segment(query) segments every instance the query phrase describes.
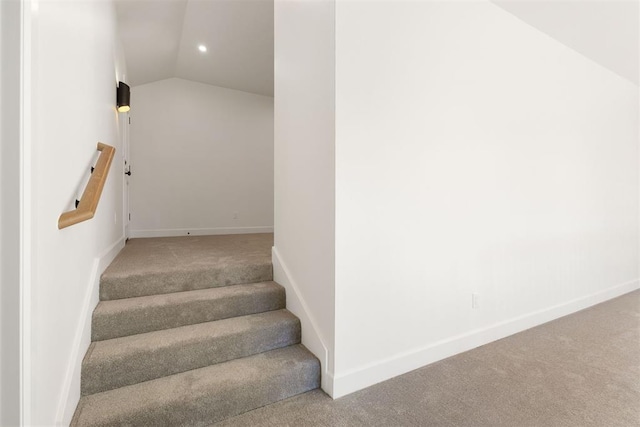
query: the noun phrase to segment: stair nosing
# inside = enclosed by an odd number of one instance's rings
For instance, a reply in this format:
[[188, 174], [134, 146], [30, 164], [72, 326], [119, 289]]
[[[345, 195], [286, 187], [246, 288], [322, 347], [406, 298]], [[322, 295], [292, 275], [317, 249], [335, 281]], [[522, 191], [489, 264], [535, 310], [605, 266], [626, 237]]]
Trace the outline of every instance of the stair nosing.
[[[103, 301], [116, 300], [152, 295], [166, 294], [204, 289], [223, 287], [255, 282], [269, 281], [273, 280], [273, 267], [271, 261], [262, 263], [246, 264], [239, 263], [231, 266], [207, 267], [194, 268], [194, 266], [175, 267], [166, 271], [152, 271], [118, 275], [107, 270], [100, 276], [99, 300]], [[220, 272], [223, 276], [237, 269], [242, 270], [248, 268], [256, 270], [251, 274], [246, 274], [242, 277], [229, 277], [223, 282], [219, 282], [214, 278], [209, 278], [207, 283], [202, 283], [198, 276]], [[166, 277], [174, 278], [172, 282], [155, 285], [155, 291], [153, 282]], [[138, 282], [138, 286], [134, 289], [123, 287], [125, 282]], [[231, 280], [227, 284], [226, 280]]]
[[[286, 296], [285, 289], [276, 282], [272, 281], [227, 286], [222, 288], [212, 288], [175, 293], [129, 298], [120, 300], [100, 301], [92, 313], [92, 341], [99, 341], [160, 330], [224, 319], [239, 316], [286, 308]], [[169, 320], [166, 327], [150, 326], [146, 330], [143, 326], [132, 332], [111, 333], [99, 324], [107, 324], [122, 315], [128, 315], [134, 317], [152, 313], [160, 313], [164, 310], [177, 310], [182, 306], [186, 307], [192, 304], [213, 304], [218, 301], [232, 301], [237, 298], [244, 299], [250, 301], [263, 295], [269, 295], [274, 298], [272, 306], [268, 304], [246, 312], [230, 313], [223, 313], [217, 318], [206, 318], [194, 320], [183, 319], [185, 322], [180, 322], [173, 316], [173, 323]]]
[[[82, 396], [72, 422], [71, 426], [78, 425], [88, 405], [96, 404], [105, 398], [107, 403], [103, 404], [116, 406], [107, 406], [108, 410], [102, 410], [102, 413], [114, 414], [114, 409], [124, 402], [129, 403], [131, 399], [145, 399], [150, 396], [154, 398], [152, 403], [142, 401], [135, 402], [144, 414], [148, 411], [159, 411], [164, 404], [175, 405], [181, 405], [182, 395], [179, 388], [190, 382], [192, 378], [196, 378], [195, 390], [190, 386], [188, 391], [196, 394], [191, 398], [198, 402], [213, 398], [211, 393], [213, 389], [228, 387], [225, 391], [234, 390], [241, 390], [243, 386], [255, 386], [252, 382], [229, 385], [224, 383], [227, 372], [234, 369], [243, 368], [242, 364], [263, 369], [267, 365], [272, 371], [267, 378], [259, 379], [257, 383], [262, 385], [280, 381], [282, 376], [279, 372], [290, 372], [286, 365], [288, 360], [296, 360], [306, 366], [313, 366], [313, 372], [305, 375], [311, 375], [317, 378], [310, 378], [311, 384], [306, 384], [310, 377], [298, 377], [300, 389], [295, 389], [292, 394], [283, 396], [279, 395], [275, 400], [262, 401], [264, 396], [260, 394], [254, 398], [261, 401], [248, 403], [253, 407], [243, 409], [239, 412], [233, 413], [226, 413], [214, 422], [260, 407], [297, 394], [317, 388], [320, 384], [320, 364], [318, 359], [300, 343], [289, 346], [188, 371], [86, 396]], [[272, 366], [268, 365], [272, 362], [267, 353], [271, 353], [279, 360]], [[124, 416], [131, 414], [130, 408], [122, 409]], [[183, 412], [189, 410], [185, 408]]]
[[121, 304], [124, 304], [125, 302], [134, 300], [138, 301], [142, 299], [151, 299], [155, 297], [168, 297], [175, 296], [177, 298], [186, 294], [206, 293], [207, 292], [216, 293], [221, 292], [219, 293], [227, 292], [235, 287], [247, 287], [267, 284], [271, 285], [272, 284], [281, 287], [283, 286], [272, 280], [267, 281], [254, 282], [246, 283], [242, 283], [230, 285], [215, 287], [197, 289], [178, 291], [174, 292], [153, 294], [138, 296], [109, 300], [101, 300], [98, 302], [98, 306]]
[[[135, 360], [155, 353], [159, 360], [155, 360], [153, 366], [163, 365], [170, 373], [142, 380], [141, 382], [200, 368], [300, 343], [301, 339], [301, 327], [299, 318], [285, 309], [269, 311], [162, 330], [93, 342], [82, 363], [81, 388], [81, 395], [94, 394], [108, 389], [94, 390], [107, 387], [111, 389], [133, 384], [122, 384], [127, 381], [108, 381], [106, 386], [101, 378], [100, 371], [92, 374], [91, 369], [108, 369], [112, 375], [123, 375], [115, 365], [124, 365], [131, 370]], [[207, 344], [212, 346], [212, 350], [216, 347], [215, 342], [223, 342], [230, 337], [254, 337], [256, 333], [265, 334], [276, 334], [281, 338], [267, 342], [258, 341], [250, 348], [231, 349], [216, 360], [214, 353], [198, 361], [205, 364], [184, 363], [180, 367], [180, 360], [173, 366], [171, 355], [175, 353], [177, 345], [181, 349], [188, 347], [192, 349]], [[228, 333], [221, 330], [228, 325], [255, 319], [261, 322], [260, 326], [253, 325], [245, 329], [232, 330]], [[149, 375], [160, 374], [144, 364], [137, 371], [128, 373], [138, 378], [146, 375], [136, 375], [141, 369]], [[184, 341], [181, 339], [188, 335], [187, 331], [201, 328], [207, 330], [197, 331], [201, 334]], [[85, 381], [103, 383], [98, 386], [85, 386]], [[215, 334], [207, 335], [215, 330], [217, 325], [220, 329]], [[118, 351], [131, 345], [130, 350]], [[274, 333], [273, 329], [278, 327], [279, 331]], [[281, 336], [283, 330], [289, 332]], [[144, 339], [151, 342], [144, 343]]]

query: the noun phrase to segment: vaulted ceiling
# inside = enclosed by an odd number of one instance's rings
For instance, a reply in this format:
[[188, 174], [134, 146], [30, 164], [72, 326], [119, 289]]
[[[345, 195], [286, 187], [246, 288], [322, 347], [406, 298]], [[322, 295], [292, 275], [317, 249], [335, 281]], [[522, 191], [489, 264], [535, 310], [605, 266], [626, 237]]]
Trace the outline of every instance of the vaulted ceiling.
[[[273, 56], [274, 52], [273, 37], [274, 27], [273, 0], [116, 0], [117, 15], [128, 68], [128, 77], [131, 85], [138, 85], [172, 77], [178, 77], [210, 84], [264, 95], [273, 96]], [[638, 0], [609, 0], [605, 1], [583, 0], [493, 0], [493, 3], [540, 31], [632, 82], [638, 85], [639, 75]], [[198, 45], [206, 46], [207, 52], [199, 52]]]
[[624, 78], [638, 85], [639, 79], [639, 51], [640, 27], [639, 22], [640, 14], [638, 0], [493, 0], [494, 3], [516, 17], [568, 47]]
[[[177, 77], [219, 86], [265, 95], [273, 96], [273, 22], [273, 0], [116, 0], [119, 29], [127, 63], [129, 83], [134, 86], [173, 77]], [[199, 49], [200, 44], [208, 50], [202, 53]]]

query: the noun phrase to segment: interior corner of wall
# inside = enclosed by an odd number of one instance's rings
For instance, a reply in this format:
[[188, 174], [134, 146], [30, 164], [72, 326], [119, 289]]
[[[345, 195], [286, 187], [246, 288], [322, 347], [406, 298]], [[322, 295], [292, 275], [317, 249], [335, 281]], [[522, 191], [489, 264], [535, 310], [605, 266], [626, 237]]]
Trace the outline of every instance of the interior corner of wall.
[[99, 300], [99, 284], [101, 274], [125, 245], [125, 239], [123, 235], [94, 260], [86, 291], [80, 316], [78, 322], [65, 377], [62, 387], [56, 417], [56, 425], [69, 425], [71, 421], [80, 398], [80, 385], [82, 360], [91, 342], [91, 323], [93, 311]]
[[276, 282], [285, 288], [286, 292], [286, 308], [300, 319], [302, 331], [302, 344], [320, 360], [321, 366], [321, 387], [328, 395], [333, 396], [333, 376], [332, 367], [330, 363], [331, 358], [330, 351], [323, 336], [305, 299], [303, 294], [285, 263], [281, 255], [274, 245], [272, 251], [273, 275]]

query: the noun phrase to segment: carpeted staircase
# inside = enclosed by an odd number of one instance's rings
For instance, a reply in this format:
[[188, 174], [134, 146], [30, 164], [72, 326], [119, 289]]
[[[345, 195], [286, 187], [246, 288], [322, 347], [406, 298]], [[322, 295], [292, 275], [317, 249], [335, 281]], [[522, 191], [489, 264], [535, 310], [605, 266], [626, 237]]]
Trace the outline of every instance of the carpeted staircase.
[[92, 322], [92, 343], [82, 363], [81, 396], [71, 426], [195, 426], [206, 425], [319, 387], [320, 368], [318, 360], [300, 344], [300, 321], [285, 309], [285, 290], [273, 280], [270, 260], [271, 234], [250, 235], [136, 239], [130, 241], [101, 277], [100, 302], [94, 312]]

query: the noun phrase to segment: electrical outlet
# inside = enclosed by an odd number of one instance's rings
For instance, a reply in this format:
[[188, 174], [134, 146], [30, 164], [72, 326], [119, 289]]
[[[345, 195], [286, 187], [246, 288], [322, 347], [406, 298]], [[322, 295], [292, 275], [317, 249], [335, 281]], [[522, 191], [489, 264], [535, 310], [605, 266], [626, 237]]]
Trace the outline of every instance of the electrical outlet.
[[233, 218], [234, 220], [238, 219], [238, 212], [234, 212], [233, 214]]
[[480, 301], [479, 300], [479, 294], [477, 293], [472, 293], [472, 308], [474, 309], [478, 309]]

